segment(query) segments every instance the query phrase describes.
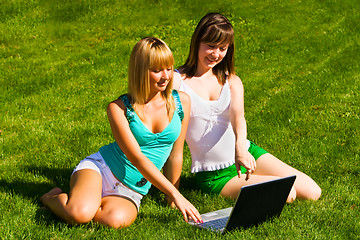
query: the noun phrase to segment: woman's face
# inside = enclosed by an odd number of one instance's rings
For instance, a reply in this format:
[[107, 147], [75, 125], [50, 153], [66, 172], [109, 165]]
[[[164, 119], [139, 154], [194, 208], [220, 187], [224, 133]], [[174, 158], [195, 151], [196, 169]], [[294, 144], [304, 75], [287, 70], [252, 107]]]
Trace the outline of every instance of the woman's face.
[[153, 68], [149, 69], [150, 83], [150, 87], [151, 91], [160, 92], [165, 91], [168, 84], [171, 78], [173, 73], [172, 71], [172, 67], [167, 67], [169, 68], [161, 68], [163, 69]]
[[215, 67], [218, 63], [220, 63], [222, 60], [226, 55], [228, 48], [229, 44], [217, 44], [201, 42], [199, 46], [198, 59], [198, 66], [203, 68], [208, 69]]

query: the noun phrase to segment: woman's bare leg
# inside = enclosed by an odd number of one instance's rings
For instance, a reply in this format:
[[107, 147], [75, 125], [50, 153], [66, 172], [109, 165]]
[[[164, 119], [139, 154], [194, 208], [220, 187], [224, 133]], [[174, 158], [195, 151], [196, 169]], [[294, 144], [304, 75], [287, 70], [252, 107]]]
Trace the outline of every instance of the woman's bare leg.
[[110, 226], [116, 228], [121, 228], [129, 226], [134, 222], [137, 216], [138, 211], [136, 206], [131, 200], [124, 198], [116, 196], [107, 196], [102, 199], [102, 203], [94, 218], [94, 221], [104, 225]]
[[254, 174], [259, 175], [269, 175], [273, 176], [284, 177], [292, 175], [297, 175], [294, 185], [296, 192], [296, 197], [301, 199], [312, 200], [318, 200], [321, 195], [321, 189], [312, 178], [292, 167], [283, 162], [271, 154], [267, 153], [258, 158], [256, 162], [257, 166]]
[[91, 221], [94, 217], [100, 206], [101, 202], [102, 179], [99, 173], [90, 169], [84, 169], [76, 172], [72, 175], [70, 183], [70, 194], [62, 193], [61, 189], [55, 188], [51, 190], [40, 198], [40, 201], [53, 212], [53, 213], [66, 222], [70, 224], [79, 224]]
[[[253, 184], [267, 181], [272, 180], [279, 178], [280, 177], [272, 176], [265, 176], [257, 175], [253, 174], [248, 180], [245, 180], [246, 176], [245, 174], [242, 174], [240, 179], [237, 175], [229, 181], [224, 187], [221, 192], [220, 195], [232, 198], [232, 199], [236, 199], [242, 187], [244, 186]], [[289, 203], [294, 201], [296, 197], [296, 192], [294, 188], [294, 186], [291, 190], [287, 199], [288, 204]]]
[[266, 181], [288, 176], [293, 175], [297, 176], [293, 187], [288, 197], [287, 202], [293, 202], [297, 198], [305, 199], [310, 200], [316, 200], [320, 198], [321, 194], [321, 190], [319, 186], [308, 176], [283, 162], [272, 155], [268, 153], [258, 158], [256, 162], [256, 168], [255, 172], [251, 175], [250, 179], [246, 181], [244, 174], [241, 178], [235, 177], [232, 179], [225, 185], [220, 194], [226, 196], [236, 199], [241, 188], [243, 186]]

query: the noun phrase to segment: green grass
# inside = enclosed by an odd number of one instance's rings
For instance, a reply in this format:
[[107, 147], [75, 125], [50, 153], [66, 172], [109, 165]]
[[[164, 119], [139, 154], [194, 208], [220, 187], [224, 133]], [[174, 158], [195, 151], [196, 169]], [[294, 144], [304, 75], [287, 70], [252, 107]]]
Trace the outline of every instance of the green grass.
[[[203, 1], [183, 0], [179, 1], [59, 0], [2, 0], [0, 6], [0, 217], [0, 239], [175, 239], [359, 239], [360, 233], [359, 129], [360, 56], [360, 2], [351, 0], [312, 1], [308, 0], [240, 1]], [[244, 83], [249, 138], [286, 162], [311, 176], [321, 186], [323, 193], [319, 202], [298, 201], [285, 207], [281, 216], [256, 228], [232, 232], [222, 237], [212, 233], [195, 229], [183, 222], [180, 212], [166, 208], [162, 193], [154, 189], [145, 197], [137, 221], [127, 229], [117, 230], [91, 223], [79, 226], [69, 226], [47, 211], [40, 210], [39, 197], [55, 185], [69, 190], [69, 177], [75, 165], [82, 159], [113, 140], [105, 112], [106, 104], [125, 92], [128, 59], [133, 45], [144, 36], [155, 36], [164, 39], [173, 51], [177, 66], [181, 65], [187, 56], [190, 38], [196, 24], [205, 13], [214, 11], [222, 12], [233, 22], [236, 33], [236, 71]], [[190, 156], [187, 148], [181, 188], [185, 196], [202, 212], [231, 206], [234, 201], [217, 196], [206, 195], [193, 188], [194, 180], [190, 172]]]

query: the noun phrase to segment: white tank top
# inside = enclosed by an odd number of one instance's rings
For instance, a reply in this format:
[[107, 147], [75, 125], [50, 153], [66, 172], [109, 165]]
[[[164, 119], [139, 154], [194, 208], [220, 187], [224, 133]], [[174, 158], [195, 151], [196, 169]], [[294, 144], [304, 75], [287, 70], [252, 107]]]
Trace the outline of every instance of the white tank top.
[[[186, 141], [191, 152], [192, 162], [191, 172], [212, 171], [230, 167], [235, 161], [235, 137], [230, 120], [230, 102], [231, 98], [230, 89], [228, 81], [224, 84], [218, 100], [209, 101], [202, 98], [194, 91], [181, 79], [179, 90], [187, 93], [191, 99], [191, 110], [189, 124], [186, 136]], [[247, 140], [247, 149], [251, 143]]]

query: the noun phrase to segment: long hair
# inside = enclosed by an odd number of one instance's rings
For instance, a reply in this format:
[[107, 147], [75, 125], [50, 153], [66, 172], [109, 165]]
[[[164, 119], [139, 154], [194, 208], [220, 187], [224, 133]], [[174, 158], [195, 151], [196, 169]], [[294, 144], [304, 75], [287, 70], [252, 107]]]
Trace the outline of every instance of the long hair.
[[186, 77], [193, 77], [195, 74], [198, 64], [197, 65], [198, 58], [199, 46], [201, 42], [218, 45], [216, 44], [229, 44], [227, 53], [220, 63], [219, 63], [212, 69], [213, 73], [221, 84], [225, 84], [227, 76], [235, 73], [234, 66], [234, 31], [232, 26], [228, 19], [224, 16], [218, 13], [208, 13], [201, 19], [196, 28], [192, 36], [189, 54], [187, 59], [184, 65], [178, 69], [186, 74]]
[[149, 70], [153, 68], [157, 69], [172, 68], [171, 75], [169, 82], [165, 91], [161, 92], [162, 96], [166, 101], [166, 106], [170, 120], [174, 112], [175, 104], [172, 95], [173, 71], [174, 60], [173, 55], [170, 49], [166, 44], [166, 43], [159, 39], [154, 37], [147, 37], [140, 40], [134, 47], [130, 56], [128, 72], [128, 90], [134, 109], [140, 117], [144, 117], [142, 113], [138, 111], [138, 105], [145, 104], [149, 97], [150, 91], [150, 77]]

